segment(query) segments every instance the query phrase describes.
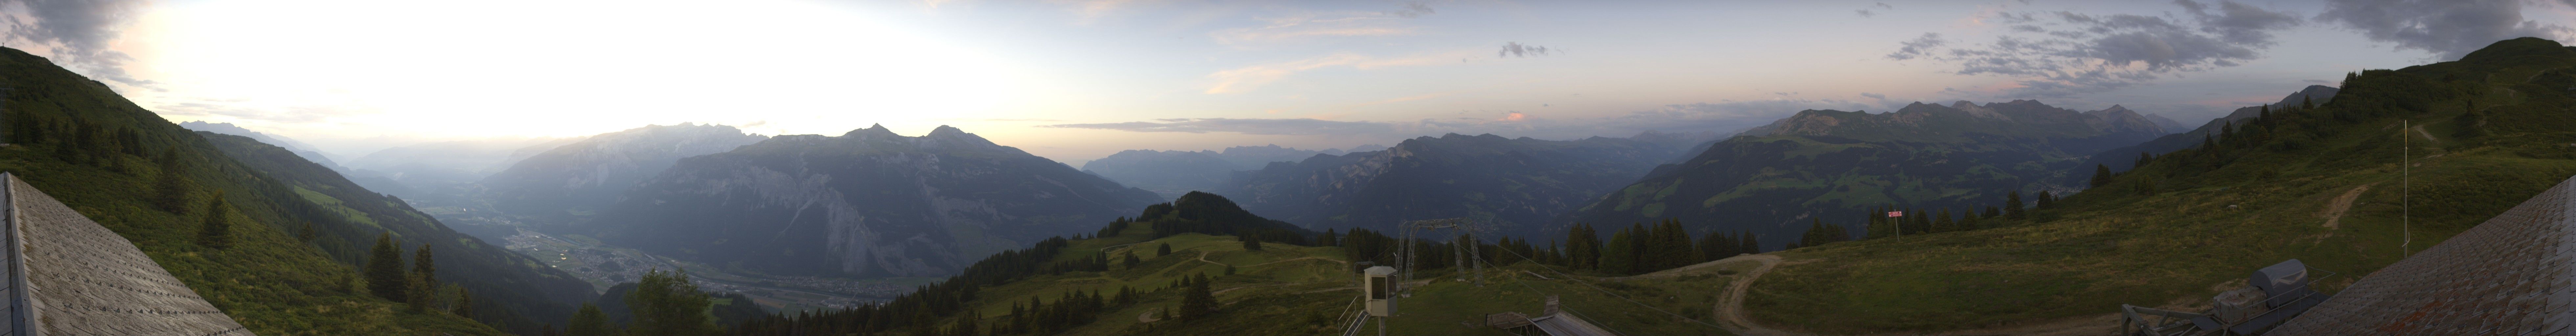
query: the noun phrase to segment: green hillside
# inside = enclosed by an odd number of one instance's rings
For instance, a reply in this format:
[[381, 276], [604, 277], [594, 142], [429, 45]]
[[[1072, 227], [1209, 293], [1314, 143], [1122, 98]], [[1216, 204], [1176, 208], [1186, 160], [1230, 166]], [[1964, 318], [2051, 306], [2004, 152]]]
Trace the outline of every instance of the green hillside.
[[[977, 263], [964, 274], [889, 303], [829, 312], [781, 315], [751, 322], [736, 331], [738, 335], [885, 333], [904, 335], [987, 335], [1309, 335], [1338, 333], [1354, 312], [1359, 275], [1351, 260], [1387, 259], [1393, 239], [1364, 232], [1340, 238], [1336, 243], [1289, 238], [1293, 227], [1251, 214], [1212, 194], [1191, 193], [1174, 202], [1151, 206], [1134, 220], [1112, 222], [1094, 238], [1046, 240], [1029, 249], [1007, 252]], [[1547, 295], [1559, 295], [1565, 308], [1607, 328], [1635, 335], [1724, 335], [1725, 331], [1689, 318], [1709, 316], [1718, 296], [1714, 294], [1753, 264], [1723, 261], [1706, 267], [1629, 277], [1607, 277], [1524, 261], [1506, 247], [1484, 244], [1486, 258], [1496, 266], [1483, 271], [1487, 283], [1480, 287], [1440, 263], [1451, 258], [1448, 245], [1424, 243], [1415, 295], [1405, 300], [1389, 331], [1402, 334], [1510, 335], [1481, 324], [1487, 314], [1507, 312], [1538, 314]], [[1203, 316], [1183, 316], [1196, 278], [1215, 307]], [[1202, 232], [1247, 232], [1271, 241], [1254, 250], [1238, 236]]]
[[[2384, 266], [2482, 222], [2576, 172], [2576, 60], [2576, 51], [2545, 39], [2525, 38], [2500, 42], [2457, 61], [2353, 74], [2333, 102], [2307, 108], [2280, 109], [2221, 133], [2202, 146], [2157, 157], [2141, 168], [2121, 173], [2106, 185], [2064, 198], [2055, 209], [2035, 210], [2028, 220], [2002, 220], [1999, 228], [1831, 244], [1777, 253], [1788, 260], [1755, 283], [1744, 305], [1753, 321], [1775, 328], [1829, 334], [1936, 331], [2063, 322], [2095, 326], [2121, 304], [2178, 308], [2207, 307], [2210, 295], [2239, 285], [2250, 270], [2295, 257], [2316, 268], [2340, 273], [2319, 283], [2329, 293]], [[2405, 174], [2411, 170], [2411, 202], [2407, 200]]]
[[[5, 116], [9, 146], [0, 147], [0, 166], [131, 241], [177, 278], [251, 331], [263, 335], [500, 335], [501, 331], [443, 311], [420, 311], [368, 294], [352, 263], [378, 233], [391, 229], [416, 245], [415, 232], [445, 231], [433, 222], [387, 222], [383, 218], [417, 216], [399, 203], [368, 205], [329, 202], [367, 202], [359, 199], [328, 199], [231, 157], [212, 142], [126, 100], [101, 84], [60, 68], [44, 58], [13, 49], [0, 49], [0, 84], [9, 87]], [[211, 240], [200, 236], [207, 214], [216, 214], [233, 224], [228, 233]], [[459, 269], [515, 267], [511, 265], [469, 265], [484, 262], [460, 252], [443, 265]], [[495, 321], [526, 321], [495, 308], [478, 315]], [[545, 291], [526, 283], [492, 285], [529, 292]], [[210, 210], [210, 198], [220, 194], [230, 206]], [[445, 245], [461, 236], [450, 234], [427, 240]], [[296, 234], [309, 223], [315, 231], [308, 240]], [[481, 301], [507, 301], [485, 295]]]

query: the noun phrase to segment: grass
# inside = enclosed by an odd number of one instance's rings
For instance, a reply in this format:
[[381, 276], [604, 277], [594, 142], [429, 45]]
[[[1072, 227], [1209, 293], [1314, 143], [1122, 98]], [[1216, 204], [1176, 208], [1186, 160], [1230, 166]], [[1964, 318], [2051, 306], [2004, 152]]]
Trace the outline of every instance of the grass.
[[[2576, 104], [2563, 93], [2510, 95], [2486, 88], [2521, 87], [2523, 92], [2541, 92], [2519, 82], [2461, 84], [2458, 95], [2418, 91], [2387, 99], [2431, 106], [2410, 117], [2440, 141], [2429, 141], [2410, 131], [2411, 147], [2398, 136], [2399, 115], [2353, 120], [2308, 148], [2291, 150], [2257, 147], [2214, 170], [2161, 157], [2157, 163], [2123, 175], [2111, 185], [2067, 198], [2062, 209], [2035, 211], [2032, 222], [2005, 221], [2002, 228], [1850, 242], [1779, 252], [1787, 261], [1753, 286], [1745, 305], [1754, 321], [1776, 328], [1830, 334], [1939, 331], [2029, 324], [2104, 316], [2123, 304], [2189, 309], [2206, 307], [2211, 294], [2241, 285], [2251, 270], [2293, 258], [2315, 268], [2340, 274], [2320, 281], [2319, 288], [2330, 293], [2414, 251], [2424, 250], [2576, 174], [2576, 161], [2564, 152], [2576, 139], [2561, 126], [2576, 123], [2564, 110]], [[2497, 121], [2487, 125], [2495, 134], [2477, 138], [2454, 138], [2455, 120], [2471, 97]], [[2326, 228], [2323, 214], [2338, 196], [2364, 185], [2374, 186], [2355, 200], [2336, 228]], [[2142, 183], [2155, 183], [2160, 192], [2145, 196], [2132, 191]], [[2412, 170], [2412, 201], [2405, 197], [2403, 170]], [[2402, 147], [2412, 152], [2414, 167], [2399, 167]], [[2524, 71], [2500, 78], [2528, 79], [2537, 71]], [[2328, 107], [2327, 113], [2357, 113]], [[2339, 100], [2357, 95], [2351, 88]]]
[[[1353, 308], [1358, 275], [1345, 265], [1342, 248], [1265, 244], [1262, 251], [1245, 251], [1234, 237], [1184, 234], [1148, 241], [1137, 238], [1151, 233], [1145, 226], [1136, 226], [1116, 237], [1074, 240], [1058, 260], [1072, 260], [1106, 252], [1114, 263], [1124, 251], [1135, 251], [1142, 262], [1132, 270], [1115, 266], [1109, 272], [1078, 272], [1032, 278], [985, 289], [973, 303], [987, 319], [983, 325], [1007, 322], [1010, 304], [1027, 302], [1032, 296], [1050, 302], [1071, 291], [1099, 291], [1105, 296], [1129, 285], [1144, 293], [1135, 305], [1109, 307], [1096, 322], [1067, 331], [1063, 335], [1122, 335], [1166, 333], [1246, 335], [1304, 335], [1337, 333], [1346, 322], [1341, 314]], [[1415, 296], [1401, 300], [1400, 315], [1388, 329], [1397, 334], [1510, 335], [1502, 330], [1483, 326], [1484, 315], [1508, 311], [1537, 315], [1545, 295], [1559, 295], [1565, 307], [1609, 329], [1636, 335], [1726, 335], [1722, 330], [1678, 319], [1660, 310], [1706, 320], [1718, 290], [1751, 265], [1705, 268], [1667, 277], [1608, 278], [1580, 275], [1570, 279], [1538, 265], [1525, 263], [1487, 269], [1485, 287], [1459, 281], [1449, 270], [1428, 270], [1420, 279], [1429, 281], [1415, 289]], [[1163, 288], [1180, 278], [1197, 274], [1210, 274], [1222, 310], [1207, 321], [1139, 323], [1139, 316], [1179, 306], [1179, 290]], [[1653, 305], [1654, 309], [1601, 293], [1606, 290]], [[1174, 253], [1164, 256], [1153, 256], [1156, 246], [1171, 243]], [[1228, 264], [1237, 267], [1236, 275], [1223, 275]]]

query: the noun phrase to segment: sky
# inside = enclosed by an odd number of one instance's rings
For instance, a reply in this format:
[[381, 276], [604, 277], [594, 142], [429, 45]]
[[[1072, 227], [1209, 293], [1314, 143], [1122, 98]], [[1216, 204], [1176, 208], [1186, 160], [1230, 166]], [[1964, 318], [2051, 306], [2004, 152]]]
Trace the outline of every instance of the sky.
[[876, 124], [913, 136], [945, 124], [1070, 165], [1129, 149], [1194, 150], [1269, 144], [1313, 149], [1395, 144], [1405, 138], [1453, 133], [1564, 139], [1649, 132], [1734, 132], [1809, 109], [1888, 111], [1912, 102], [2036, 100], [2077, 111], [2122, 106], [2196, 125], [2231, 109], [2271, 101], [2309, 85], [2336, 85], [2344, 73], [2449, 60], [2498, 40], [2526, 36], [2576, 42], [2576, 0], [2058, 1], [1150, 1], [806, 1], [498, 1], [0, 0], [0, 45], [34, 52], [94, 78], [172, 121], [225, 122], [310, 143], [339, 158], [425, 141], [582, 136], [655, 124], [716, 123], [762, 134], [839, 134]]

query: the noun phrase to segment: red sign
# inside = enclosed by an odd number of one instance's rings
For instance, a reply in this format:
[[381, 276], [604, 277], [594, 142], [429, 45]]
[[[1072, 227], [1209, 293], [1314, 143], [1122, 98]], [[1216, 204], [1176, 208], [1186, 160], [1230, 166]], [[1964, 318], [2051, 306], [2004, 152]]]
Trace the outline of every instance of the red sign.
[[1888, 212], [1887, 215], [1889, 217], [1902, 217], [1904, 212], [1900, 211], [1894, 211], [1892, 212]]

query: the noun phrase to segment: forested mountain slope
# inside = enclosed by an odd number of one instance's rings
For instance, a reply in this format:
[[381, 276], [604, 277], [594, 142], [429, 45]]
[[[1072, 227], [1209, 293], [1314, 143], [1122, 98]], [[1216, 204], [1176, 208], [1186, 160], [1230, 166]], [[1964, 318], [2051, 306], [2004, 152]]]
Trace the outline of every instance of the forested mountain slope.
[[[9, 146], [0, 147], [0, 167], [129, 240], [204, 298], [257, 334], [270, 335], [448, 334], [491, 335], [500, 331], [444, 311], [418, 311], [370, 294], [352, 262], [362, 259], [363, 247], [389, 230], [411, 243], [463, 246], [454, 235], [441, 235], [435, 222], [408, 222], [400, 218], [421, 218], [389, 198], [334, 199], [228, 155], [218, 144], [131, 103], [99, 83], [60, 68], [44, 58], [13, 49], [0, 49], [0, 84], [12, 88], [5, 106]], [[477, 260], [459, 251], [448, 268], [488, 268], [526, 275], [538, 274], [503, 260]], [[496, 309], [477, 316], [512, 330], [536, 330], [535, 319], [508, 316], [519, 313]], [[532, 283], [478, 285], [534, 294], [551, 290]], [[543, 307], [539, 296], [505, 299], [496, 296], [483, 299]], [[280, 149], [266, 153], [275, 160], [303, 160]], [[229, 230], [207, 230], [211, 221]], [[299, 232], [308, 227], [314, 232], [307, 238]]]

